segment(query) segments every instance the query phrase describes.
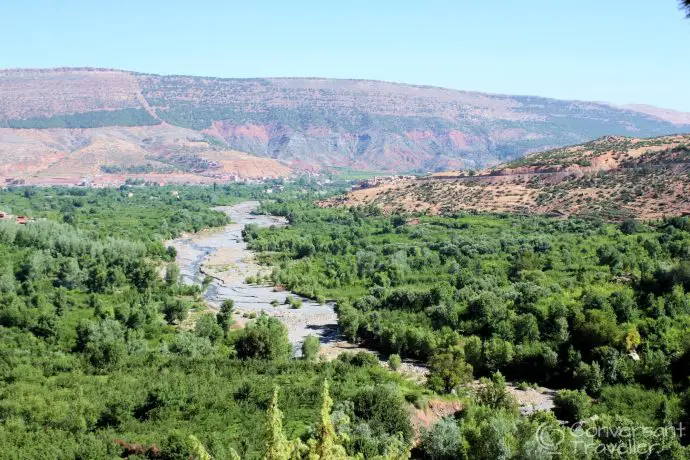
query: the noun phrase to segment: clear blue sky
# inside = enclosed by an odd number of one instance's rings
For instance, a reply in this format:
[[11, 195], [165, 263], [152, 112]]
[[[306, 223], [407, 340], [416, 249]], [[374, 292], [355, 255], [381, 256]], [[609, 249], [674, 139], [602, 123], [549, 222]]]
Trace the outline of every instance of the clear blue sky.
[[90, 1], [64, 0], [4, 0], [0, 14], [0, 68], [28, 67], [97, 66], [166, 74], [182, 74], [230, 77], [304, 76], [377, 79], [507, 94], [524, 94], [619, 103], [646, 103], [690, 112], [690, 20], [685, 20], [675, 0], [501, 0], [409, 1], [403, 0], [281, 1], [243, 0], [142, 0]]

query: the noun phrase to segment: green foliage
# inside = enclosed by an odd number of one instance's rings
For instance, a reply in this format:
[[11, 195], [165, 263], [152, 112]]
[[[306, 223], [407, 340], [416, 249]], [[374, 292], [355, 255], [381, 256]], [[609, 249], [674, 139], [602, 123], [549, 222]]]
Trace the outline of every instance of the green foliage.
[[554, 414], [560, 419], [573, 423], [585, 420], [590, 415], [591, 409], [591, 400], [583, 390], [562, 390], [557, 392], [554, 401]]
[[282, 413], [278, 407], [278, 388], [274, 389], [273, 398], [268, 410], [267, 417], [267, 441], [266, 452], [264, 456], [264, 460], [288, 460], [291, 452], [291, 447], [283, 432], [282, 423]]
[[171, 298], [165, 301], [162, 310], [164, 317], [168, 324], [173, 324], [178, 323], [182, 321], [187, 318], [189, 307], [186, 302], [180, 299]]
[[390, 368], [390, 369], [395, 371], [399, 370], [402, 364], [402, 361], [399, 355], [395, 354], [389, 355], [388, 364]]
[[407, 442], [411, 441], [413, 433], [406, 405], [398, 387], [391, 385], [378, 385], [363, 388], [352, 398], [354, 415], [359, 419], [367, 423], [373, 432], [377, 436], [387, 435], [400, 435]]
[[305, 339], [302, 345], [302, 355], [305, 360], [312, 361], [316, 360], [318, 356], [320, 348], [320, 342], [317, 336], [312, 335], [308, 335]]
[[92, 128], [110, 126], [136, 126], [155, 125], [160, 124], [160, 121], [155, 119], [145, 109], [129, 108], [128, 109], [114, 110], [95, 111], [66, 115], [58, 115], [50, 117], [39, 117], [24, 119], [8, 120], [8, 124], [9, 128], [30, 129], [65, 128]]
[[169, 263], [166, 267], [165, 278], [166, 284], [171, 287], [174, 286], [178, 283], [180, 276], [180, 271], [178, 266], [174, 263]]
[[320, 415], [319, 423], [314, 438], [310, 440], [308, 460], [343, 460], [347, 458], [345, 448], [339, 443], [340, 441], [336, 433], [331, 417], [331, 411], [333, 403], [329, 393], [329, 385], [327, 380], [324, 380], [322, 398], [323, 400]]
[[[182, 331], [177, 324], [184, 315], [178, 314], [200, 300], [198, 289], [163, 280], [160, 272], [176, 255], [160, 242], [177, 231], [227, 221], [208, 209], [223, 201], [204, 198], [211, 188], [180, 188], [181, 199], [168, 203], [169, 188], [135, 188], [131, 199], [123, 192], [111, 190], [16, 189], [0, 191], [1, 208], [16, 212], [23, 209], [38, 219], [23, 226], [0, 221], [0, 442], [3, 458], [200, 458], [239, 458], [255, 460], [263, 455], [267, 437], [264, 422], [272, 390], [279, 383], [284, 390], [284, 432], [288, 439], [307, 438], [310, 428], [318, 425], [321, 381], [333, 378], [333, 398], [342, 405], [358, 395], [362, 387], [391, 383], [408, 388], [412, 386], [380, 368], [377, 358], [317, 362], [287, 359], [291, 354], [283, 325], [276, 320], [260, 319], [243, 331], [221, 338], [231, 321], [232, 303], [224, 303], [216, 320], [210, 313], [193, 314], [193, 331]], [[401, 446], [381, 430], [369, 438], [380, 454], [386, 445]], [[70, 225], [63, 223], [61, 207], [75, 217]], [[187, 216], [174, 225], [167, 217], [186, 212]], [[296, 442], [290, 453], [294, 457], [307, 448]], [[253, 355], [267, 359], [234, 359], [238, 356]], [[237, 199], [218, 190], [224, 201]], [[353, 424], [366, 423], [353, 415]], [[163, 310], [172, 324], [167, 326]], [[353, 445], [351, 455], [360, 453]]]
[[473, 376], [473, 370], [471, 365], [465, 362], [462, 353], [456, 350], [446, 352], [442, 352], [433, 356], [429, 363], [429, 367], [428, 386], [435, 391], [448, 393], [457, 389], [460, 385], [465, 384], [471, 381]]
[[460, 429], [455, 421], [451, 419], [444, 419], [434, 424], [431, 429], [424, 432], [420, 448], [425, 453], [425, 457], [431, 460], [453, 460], [459, 458], [461, 450], [461, 443], [462, 441]]
[[286, 359], [290, 357], [292, 349], [291, 345], [288, 339], [286, 326], [277, 319], [269, 316], [264, 313], [256, 321], [251, 323], [240, 332], [235, 342], [235, 346], [238, 358], [247, 359], [268, 359], [273, 360]]
[[508, 391], [504, 377], [498, 371], [489, 378], [481, 378], [476, 392], [476, 400], [478, 404], [484, 405], [496, 410], [517, 411], [518, 407], [515, 397]]
[[216, 317], [217, 322], [221, 329], [223, 334], [227, 334], [229, 328], [233, 321], [232, 318], [234, 303], [232, 300], [228, 299], [222, 302], [220, 309]]
[[[263, 261], [275, 265], [271, 280], [305, 296], [336, 299], [341, 332], [348, 339], [361, 342], [382, 352], [422, 360], [432, 364], [431, 387], [439, 391], [450, 391], [467, 378], [453, 379], [452, 375], [468, 375], [467, 370], [446, 371], [467, 362], [479, 377], [499, 371], [509, 379], [543, 383], [558, 388], [580, 386], [595, 396], [604, 385], [635, 381], [650, 387], [687, 386], [688, 382], [672, 374], [670, 365], [688, 348], [680, 338], [690, 331], [690, 270], [681, 247], [690, 248], [690, 228], [679, 218], [634, 225], [635, 233], [619, 231], [618, 226], [585, 219], [558, 220], [539, 217], [496, 215], [421, 216], [413, 226], [397, 215], [383, 216], [372, 208], [324, 209], [296, 200], [280, 200], [263, 204], [263, 211], [287, 217], [292, 225], [282, 228], [247, 228], [244, 233], [251, 248], [264, 252]], [[458, 347], [461, 360], [446, 354]], [[626, 354], [634, 350], [641, 358], [638, 362]]]
[[214, 314], [210, 313], [204, 313], [197, 318], [194, 331], [197, 337], [206, 338], [213, 343], [219, 340], [224, 336], [222, 328], [218, 323]]
[[97, 369], [105, 369], [116, 366], [123, 358], [126, 353], [124, 329], [119, 322], [111, 319], [107, 319], [97, 322], [90, 322], [79, 325], [76, 332], [77, 338], [76, 350], [82, 352], [89, 363]]
[[[0, 443], [7, 458], [116, 458], [126, 452], [142, 456], [159, 448], [164, 458], [200, 457], [261, 459], [271, 436], [264, 421], [275, 385], [281, 386], [281, 433], [290, 441], [289, 458], [358, 455], [364, 458], [407, 458], [412, 437], [408, 402], [420, 405], [431, 393], [384, 369], [372, 353], [343, 354], [333, 361], [293, 360], [285, 326], [264, 314], [241, 331], [229, 333], [233, 304], [224, 302], [217, 315], [193, 312], [193, 331], [182, 331], [178, 324], [201, 298], [200, 292], [160, 273], [175, 257], [160, 241], [184, 230], [227, 221], [209, 209], [220, 202], [236, 200], [233, 189], [221, 190], [215, 199], [208, 188], [182, 188], [180, 200], [168, 202], [169, 189], [135, 188], [132, 200], [119, 191], [13, 189], [0, 192], [0, 204], [10, 210], [26, 209], [40, 219], [23, 226], [0, 221]], [[690, 298], [687, 294], [690, 228], [682, 218], [646, 223], [630, 236], [611, 225], [585, 221], [498, 216], [421, 217], [418, 226], [362, 208], [350, 210], [322, 209], [279, 198], [264, 209], [289, 217], [289, 228], [244, 229], [249, 244], [262, 252], [262, 261], [276, 265], [271, 280], [308, 296], [336, 299], [342, 332], [391, 356], [391, 368], [396, 367], [394, 355], [422, 359], [430, 365], [429, 388], [449, 394], [481, 376], [475, 402], [468, 401], [460, 414], [427, 433], [415, 454], [427, 458], [587, 458], [571, 440], [574, 434], [546, 413], [519, 418], [503, 378], [546, 383], [557, 389], [556, 416], [575, 422], [597, 413], [605, 427], [623, 423], [665, 427], [686, 417], [690, 353]], [[559, 446], [550, 455], [537, 441], [537, 428], [545, 423]], [[661, 443], [664, 458], [679, 457], [682, 447], [672, 441]], [[585, 440], [608, 446], [620, 440], [601, 437]], [[318, 389], [326, 378], [331, 391]], [[316, 355], [305, 344], [304, 357]], [[173, 223], [174, 214], [187, 214]]]

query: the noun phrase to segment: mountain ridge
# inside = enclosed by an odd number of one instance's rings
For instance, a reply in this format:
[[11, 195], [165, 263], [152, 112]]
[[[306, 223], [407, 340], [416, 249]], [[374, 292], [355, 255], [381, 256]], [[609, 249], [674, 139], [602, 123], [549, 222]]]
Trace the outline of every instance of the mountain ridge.
[[[584, 142], [605, 135], [630, 135], [649, 137], [690, 131], [690, 124], [678, 124], [690, 118], [690, 114], [646, 106], [634, 110], [605, 103], [551, 99], [538, 96], [512, 96], [431, 86], [363, 79], [333, 79], [317, 77], [236, 78], [164, 75], [88, 67], [51, 69], [0, 69], [0, 127], [7, 129], [110, 129], [117, 136], [127, 131], [132, 135], [137, 127], [162, 125], [195, 132], [209, 141], [210, 148], [244, 152], [256, 156], [269, 158], [294, 169], [316, 171], [340, 168], [396, 172], [411, 171], [433, 171], [491, 166], [532, 152]], [[184, 141], [157, 146], [160, 155], [179, 155]], [[47, 139], [43, 149], [48, 153], [57, 141]], [[148, 148], [140, 137], [137, 147]], [[13, 163], [10, 151], [4, 164]], [[86, 134], [80, 142], [91, 142]]]

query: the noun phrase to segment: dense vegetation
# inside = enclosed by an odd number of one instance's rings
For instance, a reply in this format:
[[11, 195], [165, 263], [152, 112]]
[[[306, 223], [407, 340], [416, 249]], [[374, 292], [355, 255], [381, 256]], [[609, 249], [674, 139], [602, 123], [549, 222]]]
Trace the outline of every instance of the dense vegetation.
[[49, 117], [38, 117], [26, 119], [8, 120], [6, 125], [10, 128], [29, 129], [66, 128], [93, 128], [109, 126], [148, 126], [160, 124], [160, 121], [151, 116], [145, 109], [129, 108], [128, 109], [95, 111], [89, 112], [66, 115], [57, 115]]
[[[318, 359], [319, 340], [305, 340], [302, 359], [294, 359], [286, 328], [276, 319], [262, 315], [243, 329], [231, 328], [233, 303], [224, 303], [217, 316], [207, 312], [200, 287], [181, 285], [173, 253], [161, 242], [182, 232], [226, 224], [228, 218], [211, 207], [251, 198], [263, 199], [265, 186], [161, 187], [124, 187], [118, 190], [16, 188], [0, 192], [0, 209], [34, 218], [26, 225], [0, 221], [0, 442], [3, 458], [40, 459], [160, 458], [165, 459], [401, 459], [410, 458], [448, 459], [621, 458], [602, 450], [630, 439], [610, 427], [667, 427], [687, 418], [687, 354], [690, 224], [682, 218], [644, 224], [632, 220], [616, 226], [592, 221], [480, 215], [408, 218], [381, 215], [374, 209], [321, 209], [310, 204], [319, 188], [304, 182], [285, 186], [275, 201], [264, 201], [263, 210], [288, 217], [292, 225], [285, 228], [245, 228], [245, 236], [267, 261], [277, 263], [273, 281], [310, 297], [337, 298], [343, 334], [388, 353], [391, 370], [401, 369], [401, 356], [428, 361], [430, 376], [422, 387], [387, 369], [371, 353], [345, 354], [330, 362]], [[521, 415], [504, 379], [557, 387], [555, 411]], [[645, 431], [634, 439], [654, 444], [654, 458], [688, 458], [683, 439]], [[462, 410], [427, 427], [414, 429], [414, 412], [438, 403], [460, 403]], [[570, 423], [587, 420], [595, 434], [560, 426], [558, 419]]]
[[278, 265], [272, 276], [275, 283], [313, 298], [337, 298], [342, 333], [385, 352], [418, 359], [430, 363], [430, 386], [440, 392], [454, 391], [475, 377], [489, 376], [498, 371], [510, 379], [581, 391], [574, 397], [564, 392], [561, 405], [575, 404], [582, 415], [596, 413], [628, 417], [630, 424], [676, 424], [687, 417], [690, 349], [690, 223], [687, 218], [669, 218], [659, 222], [610, 224], [595, 220], [563, 220], [502, 215], [465, 215], [409, 219], [401, 215], [381, 216], [376, 208], [322, 209], [310, 204], [286, 201], [263, 205], [265, 211], [288, 217], [292, 225], [286, 228], [260, 229], [248, 226], [244, 233], [254, 249], [265, 252], [264, 260]]
[[[36, 218], [26, 225], [0, 221], [0, 440], [3, 458], [49, 459], [152, 458], [234, 458], [261, 458], [277, 431], [270, 423], [272, 394], [279, 387], [277, 402], [285, 413], [280, 431], [305, 457], [333, 445], [353, 453], [363, 451], [368, 459], [387, 452], [392, 444], [407, 452], [412, 433], [403, 395], [418, 397], [424, 392], [383, 369], [369, 356], [351, 356], [327, 364], [310, 359], [294, 360], [283, 324], [263, 316], [243, 331], [230, 331], [232, 302], [225, 304], [217, 318], [205, 311], [199, 287], [178, 284], [179, 271], [169, 262], [175, 254], [162, 247], [161, 239], [227, 222], [225, 215], [208, 209], [214, 204], [226, 204], [261, 193], [257, 186], [195, 188], [139, 187], [111, 190], [51, 189], [13, 189], [0, 193], [1, 208]], [[338, 421], [338, 437], [323, 426], [323, 408]], [[327, 380], [335, 405], [321, 388]]]

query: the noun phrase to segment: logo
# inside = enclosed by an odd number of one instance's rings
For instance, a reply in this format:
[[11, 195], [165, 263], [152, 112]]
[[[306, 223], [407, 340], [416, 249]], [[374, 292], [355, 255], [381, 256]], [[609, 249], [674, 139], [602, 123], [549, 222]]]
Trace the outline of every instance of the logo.
[[560, 426], [548, 422], [540, 424], [537, 428], [535, 435], [537, 445], [544, 451], [553, 455], [558, 455], [561, 445], [567, 442], [578, 451], [585, 454], [605, 455], [614, 457], [639, 456], [645, 457], [661, 450], [673, 438], [680, 438], [684, 436], [685, 428], [682, 423], [677, 426], [659, 427], [650, 427], [638, 425], [632, 426], [610, 426], [598, 425], [596, 420], [576, 422], [570, 426]]

